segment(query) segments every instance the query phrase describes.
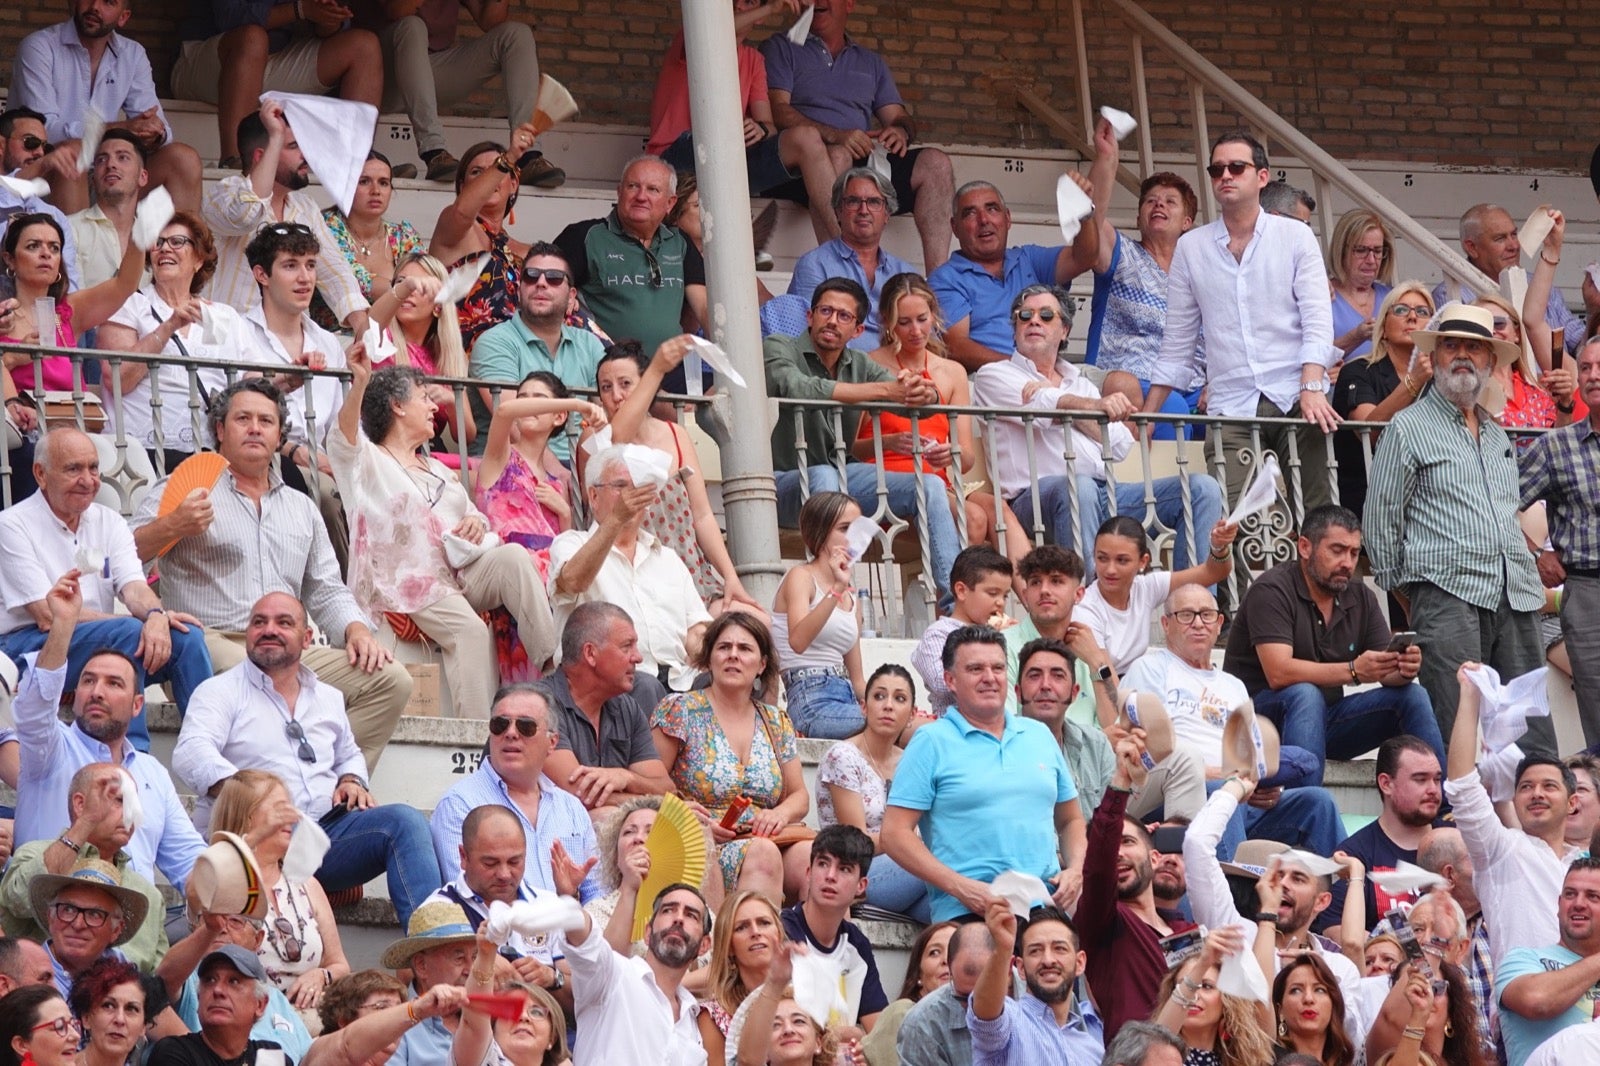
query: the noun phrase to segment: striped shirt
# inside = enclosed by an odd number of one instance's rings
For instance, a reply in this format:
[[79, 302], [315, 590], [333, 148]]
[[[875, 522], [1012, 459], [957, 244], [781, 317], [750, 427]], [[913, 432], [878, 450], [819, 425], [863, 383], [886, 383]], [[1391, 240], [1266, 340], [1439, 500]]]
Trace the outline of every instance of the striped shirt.
[[1550, 538], [1565, 567], [1587, 569], [1600, 568], [1600, 437], [1588, 419], [1545, 434], [1536, 440], [1523, 456], [1521, 482], [1521, 504], [1524, 509], [1540, 499], [1547, 500]]
[[[342, 580], [328, 535], [315, 503], [307, 495], [287, 488], [275, 471], [259, 505], [240, 489], [231, 471], [227, 471], [210, 494], [214, 520], [204, 533], [181, 539], [161, 560], [163, 602], [171, 609], [192, 614], [210, 629], [244, 631], [254, 604], [269, 592], [285, 592], [301, 600], [311, 618], [335, 645], [342, 646], [347, 628], [355, 622], [368, 623]], [[130, 524], [135, 530], [155, 520], [167, 478], [160, 479], [144, 497]]]
[[1365, 510], [1365, 541], [1378, 585], [1392, 591], [1414, 584], [1430, 584], [1480, 609], [1498, 610], [1503, 595], [1515, 611], [1537, 611], [1545, 602], [1543, 588], [1516, 519], [1520, 499], [1517, 464], [1509, 437], [1479, 406], [1477, 436], [1468, 430], [1463, 413], [1434, 388], [1395, 417], [1381, 437], [1374, 455]]
[[279, 222], [307, 225], [321, 248], [317, 261], [317, 288], [342, 323], [351, 313], [369, 308], [352, 268], [328, 228], [316, 202], [306, 191], [289, 191], [281, 218], [274, 216], [272, 201], [257, 197], [247, 175], [233, 175], [207, 188], [203, 205], [203, 217], [215, 234], [218, 257], [216, 269], [206, 295], [215, 302], [226, 303], [242, 313], [260, 304], [260, 292], [245, 256], [245, 247], [261, 228]]

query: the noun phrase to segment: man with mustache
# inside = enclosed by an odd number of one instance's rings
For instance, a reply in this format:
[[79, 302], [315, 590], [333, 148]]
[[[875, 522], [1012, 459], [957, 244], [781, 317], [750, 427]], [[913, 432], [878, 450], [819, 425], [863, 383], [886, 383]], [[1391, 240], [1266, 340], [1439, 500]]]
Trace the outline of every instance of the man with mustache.
[[[1098, 1066], [1104, 1050], [1104, 1026], [1089, 997], [1076, 995], [1076, 982], [1087, 961], [1075, 927], [1065, 914], [1051, 907], [1034, 908], [1018, 936], [1019, 921], [1004, 899], [989, 904], [984, 919], [997, 945], [979, 979], [968, 1008], [968, 1024], [972, 1037], [974, 1066], [1001, 1066], [1012, 1063], [1057, 1063], [1066, 1066]], [[1027, 987], [1020, 999], [1009, 999], [1014, 961]], [[1016, 959], [1005, 947], [1014, 943]]]
[[[1381, 435], [1373, 458], [1365, 516], [1366, 544], [1376, 582], [1405, 602], [1423, 656], [1417, 676], [1429, 695], [1442, 734], [1449, 734], [1460, 695], [1455, 678], [1459, 666], [1468, 661], [1492, 665], [1505, 681], [1542, 666], [1544, 655], [1536, 614], [1545, 604], [1544, 589], [1517, 520], [1521, 497], [1517, 464], [1509, 437], [1478, 402], [1497, 359], [1502, 365], [1521, 358], [1521, 346], [1494, 337], [1493, 316], [1489, 308], [1452, 303], [1440, 309], [1433, 327], [1414, 332], [1416, 351], [1433, 357], [1433, 388], [1395, 417]], [[1530, 718], [1522, 749], [1555, 755], [1557, 742], [1550, 717]]]

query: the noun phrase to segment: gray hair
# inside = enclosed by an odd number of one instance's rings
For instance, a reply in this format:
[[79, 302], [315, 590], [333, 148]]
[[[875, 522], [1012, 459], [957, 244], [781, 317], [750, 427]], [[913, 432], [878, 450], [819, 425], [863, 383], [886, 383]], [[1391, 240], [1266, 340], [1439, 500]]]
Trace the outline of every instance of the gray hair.
[[860, 180], [869, 180], [873, 182], [886, 201], [887, 213], [893, 216], [898, 210], [898, 201], [892, 183], [877, 171], [868, 167], [852, 167], [837, 177], [834, 183], [831, 196], [831, 205], [836, 215], [840, 211], [846, 188], [851, 181]]
[[628, 160], [621, 173], [622, 177], [619, 181], [619, 185], [626, 180], [627, 174], [637, 165], [644, 163], [655, 165], [664, 169], [668, 176], [668, 187], [669, 193], [676, 196], [678, 187], [678, 174], [676, 169], [659, 156], [648, 153], [641, 153]]
[[583, 647], [587, 644], [600, 644], [613, 622], [624, 621], [632, 625], [633, 621], [627, 611], [617, 605], [602, 601], [590, 601], [581, 604], [574, 609], [562, 630], [560, 643], [562, 663], [567, 664], [575, 662], [581, 657]]
[[47, 429], [34, 445], [33, 462], [47, 470], [53, 469], [53, 460], [54, 442], [62, 435], [77, 433], [88, 436], [72, 426], [58, 426]]
[[425, 384], [426, 377], [415, 367], [394, 365], [372, 373], [362, 400], [360, 414], [361, 427], [370, 441], [381, 446], [395, 424], [394, 405], [404, 403], [409, 400], [414, 390]]
[[1413, 911], [1417, 907], [1430, 902], [1435, 906], [1446, 906], [1456, 922], [1456, 935], [1450, 943], [1459, 943], [1469, 939], [1470, 935], [1467, 918], [1462, 907], [1447, 890], [1440, 889], [1427, 893], [1411, 907]]
[[1144, 1066], [1153, 1050], [1162, 1046], [1171, 1047], [1183, 1055], [1185, 1046], [1178, 1036], [1160, 1025], [1146, 1021], [1131, 1021], [1124, 1024], [1106, 1048], [1101, 1066]]
[[999, 198], [1001, 205], [1005, 206], [1004, 194], [992, 183], [981, 179], [966, 182], [957, 189], [952, 200], [952, 216], [958, 216], [960, 202], [963, 197], [970, 192], [981, 190], [990, 190]]
[[1037, 283], [1025, 287], [1014, 300], [1010, 310], [1010, 317], [1014, 319], [1027, 300], [1040, 295], [1049, 295], [1056, 299], [1070, 327], [1077, 308], [1077, 302], [1064, 287], [1049, 284]]
[[1509, 214], [1504, 208], [1497, 204], [1483, 201], [1470, 207], [1461, 216], [1459, 222], [1459, 238], [1463, 242], [1469, 239], [1476, 241], [1481, 235], [1485, 220], [1491, 213], [1498, 212]]
[[601, 483], [608, 471], [615, 467], [627, 468], [622, 445], [613, 445], [603, 449], [590, 459], [585, 469], [585, 487], [592, 490]]
[[1291, 185], [1283, 179], [1276, 179], [1263, 187], [1260, 197], [1260, 207], [1269, 213], [1294, 218], [1293, 211], [1297, 204], [1302, 205], [1310, 212], [1316, 211], [1316, 200], [1307, 192]]
[[288, 430], [289, 412], [287, 401], [282, 392], [265, 377], [245, 377], [230, 384], [222, 390], [212, 395], [207, 411], [207, 425], [214, 444], [220, 440], [220, 429], [229, 414], [233, 398], [242, 393], [249, 392], [263, 396], [273, 403], [278, 413], [280, 435]]
[[519, 681], [501, 686], [495, 693], [491, 701], [490, 714], [499, 708], [501, 704], [516, 697], [532, 695], [537, 697], [544, 706], [545, 725], [550, 727], [553, 708], [547, 692], [537, 682]]

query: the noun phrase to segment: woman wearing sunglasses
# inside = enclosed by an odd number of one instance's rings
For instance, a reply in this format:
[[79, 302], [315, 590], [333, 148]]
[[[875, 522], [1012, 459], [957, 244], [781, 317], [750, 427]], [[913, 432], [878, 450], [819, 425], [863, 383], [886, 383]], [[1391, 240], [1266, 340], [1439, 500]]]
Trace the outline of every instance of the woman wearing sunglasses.
[[28, 986], [15, 989], [0, 999], [0, 1066], [74, 1066], [80, 1039], [80, 1029], [66, 1002], [53, 986]]
[[274, 773], [255, 770], [240, 770], [224, 782], [212, 812], [210, 830], [230, 832], [248, 841], [259, 863], [263, 888], [271, 894], [265, 922], [265, 938], [257, 949], [270, 980], [306, 1018], [309, 1026], [328, 985], [350, 972], [335, 919], [324, 890], [314, 878], [294, 883], [283, 876], [282, 863], [300, 818], [286, 787]]

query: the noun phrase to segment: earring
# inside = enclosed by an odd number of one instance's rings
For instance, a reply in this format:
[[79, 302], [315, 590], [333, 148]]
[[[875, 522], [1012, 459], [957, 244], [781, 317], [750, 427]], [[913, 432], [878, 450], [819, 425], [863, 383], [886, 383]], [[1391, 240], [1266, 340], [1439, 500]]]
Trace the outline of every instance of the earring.
[[1453, 1027], [1449, 1019], [1447, 1018], [1444, 1028], [1443, 1033], [1446, 1038], [1453, 1036]]
[[508, 226], [515, 226], [516, 220], [514, 205], [508, 209], [506, 224]]
[[1279, 1017], [1277, 1030], [1280, 1041], [1287, 1039], [1287, 1032], [1286, 1025], [1283, 1018]]

